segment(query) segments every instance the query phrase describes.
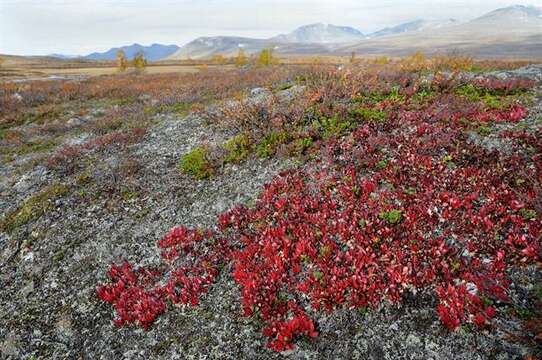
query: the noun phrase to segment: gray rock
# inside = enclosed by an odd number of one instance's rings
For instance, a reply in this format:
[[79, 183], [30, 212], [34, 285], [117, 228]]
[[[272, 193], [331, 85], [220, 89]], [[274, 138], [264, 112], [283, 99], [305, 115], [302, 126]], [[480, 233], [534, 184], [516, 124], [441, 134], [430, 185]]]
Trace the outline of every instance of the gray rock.
[[533, 64], [513, 70], [507, 71], [498, 71], [489, 73], [488, 75], [497, 77], [501, 79], [516, 78], [522, 78], [531, 80], [539, 82], [542, 82], [542, 64]]
[[272, 95], [272, 93], [269, 89], [265, 88], [255, 88], [251, 90], [250, 95], [252, 97], [263, 97]]
[[305, 91], [305, 86], [295, 85], [287, 89], [279, 91], [276, 95], [278, 99], [282, 102], [288, 102], [292, 101], [295, 97], [300, 95], [301, 94]]
[[83, 120], [79, 118], [75, 117], [70, 119], [66, 122], [67, 126], [72, 127], [77, 127], [82, 125], [83, 124]]

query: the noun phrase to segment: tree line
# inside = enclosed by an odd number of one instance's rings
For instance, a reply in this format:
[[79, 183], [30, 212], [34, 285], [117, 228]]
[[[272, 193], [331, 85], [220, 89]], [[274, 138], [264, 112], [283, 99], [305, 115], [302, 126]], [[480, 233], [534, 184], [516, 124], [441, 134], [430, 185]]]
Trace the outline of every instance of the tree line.
[[[273, 49], [271, 48], [261, 50], [259, 54], [254, 58], [249, 57], [244, 50], [245, 49], [240, 48], [236, 56], [232, 58], [228, 58], [220, 54], [216, 54], [211, 57], [210, 62], [218, 65], [233, 64], [239, 67], [247, 65], [251, 62], [259, 66], [267, 66], [274, 65], [279, 63], [279, 59], [274, 56]], [[143, 72], [148, 64], [143, 52], [138, 52], [130, 62], [123, 50], [117, 50], [116, 57], [117, 68], [119, 72], [125, 72], [131, 65], [138, 72]]]

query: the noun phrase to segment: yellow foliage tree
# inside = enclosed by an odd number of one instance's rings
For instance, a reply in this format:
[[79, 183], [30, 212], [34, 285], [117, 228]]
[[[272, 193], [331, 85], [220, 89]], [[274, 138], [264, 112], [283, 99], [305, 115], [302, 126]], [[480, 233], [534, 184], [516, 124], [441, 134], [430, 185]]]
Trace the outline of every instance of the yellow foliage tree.
[[244, 49], [241, 48], [240, 47], [236, 58], [235, 61], [236, 66], [240, 67], [245, 65], [248, 64], [248, 58], [245, 53]]
[[421, 51], [416, 52], [416, 53], [401, 60], [400, 65], [401, 69], [407, 71], [420, 71], [428, 69], [429, 64], [424, 53]]
[[116, 56], [117, 66], [119, 72], [123, 72], [126, 71], [128, 64], [125, 53], [123, 50], [119, 50], [116, 52]]
[[392, 61], [386, 56], [381, 56], [379, 57], [378, 57], [372, 61], [375, 64], [382, 65], [386, 65], [390, 63]]
[[146, 66], [147, 66], [147, 61], [144, 56], [144, 54], [143, 52], [139, 52], [134, 56], [133, 63], [133, 64], [137, 72], [139, 72], [139, 73], [144, 71]]
[[215, 54], [214, 56], [213, 54], [211, 61], [215, 64], [221, 65], [226, 63], [227, 61], [225, 57], [223, 55], [219, 54]]
[[278, 63], [278, 59], [275, 58], [273, 54], [273, 49], [271, 48], [267, 48], [269, 49], [263, 49], [260, 53], [257, 60], [257, 64], [261, 66], [268, 66], [273, 65]]

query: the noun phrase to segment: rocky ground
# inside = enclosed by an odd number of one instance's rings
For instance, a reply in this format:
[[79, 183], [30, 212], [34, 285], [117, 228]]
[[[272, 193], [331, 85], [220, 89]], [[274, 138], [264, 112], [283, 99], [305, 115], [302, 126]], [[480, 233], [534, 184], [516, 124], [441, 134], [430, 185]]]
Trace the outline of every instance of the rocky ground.
[[[520, 359], [541, 351], [498, 329], [521, 331], [520, 324], [497, 320], [497, 327], [489, 331], [473, 331], [465, 326], [452, 334], [442, 327], [435, 313], [435, 299], [425, 294], [413, 296], [400, 305], [385, 305], [367, 313], [345, 310], [315, 316], [320, 335], [315, 340], [298, 342], [295, 350], [280, 355], [265, 348], [266, 342], [256, 321], [242, 316], [239, 289], [226, 270], [198, 307], [182, 306], [166, 313], [147, 331], [137, 328], [117, 328], [112, 324], [113, 310], [96, 298], [96, 284], [103, 281], [111, 262], [124, 258], [137, 265], [149, 265], [157, 262], [156, 241], [175, 225], [212, 227], [218, 214], [235, 204], [253, 201], [265, 183], [282, 170], [296, 165], [292, 160], [278, 159], [265, 160], [251, 159], [239, 165], [227, 165], [219, 174], [208, 180], [195, 181], [179, 172], [177, 167], [180, 156], [202, 142], [222, 142], [229, 135], [196, 116], [159, 115], [156, 124], [149, 129], [141, 142], [118, 151], [107, 151], [92, 158], [84, 176], [68, 177], [41, 166], [21, 166], [32, 161], [32, 155], [18, 159], [16, 163], [2, 168], [0, 209], [7, 214], [33, 195], [61, 185], [63, 190], [48, 199], [42, 215], [8, 233], [0, 233], [0, 357], [7, 359], [150, 359], [266, 359], [286, 356], [293, 359]], [[533, 282], [542, 282], [540, 268], [532, 266], [512, 274], [515, 292], [531, 290]], [[541, 126], [542, 100], [539, 87], [528, 118], [515, 125], [533, 128]], [[523, 76], [542, 81], [542, 66], [498, 74], [502, 76]], [[484, 146], [506, 149], [495, 134], [503, 130], [497, 127], [491, 136], [482, 139], [473, 133], [473, 141], [483, 142]]]

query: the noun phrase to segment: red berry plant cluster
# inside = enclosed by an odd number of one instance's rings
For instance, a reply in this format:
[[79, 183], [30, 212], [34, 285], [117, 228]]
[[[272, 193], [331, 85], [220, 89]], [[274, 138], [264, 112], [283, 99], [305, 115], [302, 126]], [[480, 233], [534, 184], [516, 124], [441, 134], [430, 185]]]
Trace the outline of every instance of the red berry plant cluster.
[[[238, 206], [220, 215], [215, 232], [176, 228], [159, 243], [166, 266], [159, 272], [132, 269], [131, 265], [113, 266], [109, 275], [112, 281], [98, 288], [99, 297], [115, 307], [118, 324], [137, 323], [145, 328], [166, 309], [166, 301], [195, 305], [227, 263], [240, 287], [244, 315], [257, 317], [264, 322], [263, 334], [269, 338], [268, 346], [277, 351], [290, 350], [298, 337], [317, 337], [317, 325], [310, 315], [318, 311], [331, 312], [338, 308], [363, 309], [377, 306], [383, 302], [399, 303], [406, 293], [431, 292], [438, 298], [436, 313], [445, 327], [453, 331], [465, 322], [487, 328], [497, 313], [495, 305], [509, 302], [509, 283], [507, 272], [512, 266], [540, 262], [542, 227], [540, 198], [542, 177], [541, 132], [508, 132], [500, 135], [513, 142], [513, 153], [489, 151], [471, 140], [471, 134], [480, 124], [513, 123], [527, 116], [527, 109], [515, 101], [500, 109], [492, 109], [454, 93], [453, 81], [446, 79], [426, 90], [403, 80], [398, 90], [391, 90], [363, 105], [386, 115], [383, 122], [352, 118], [352, 131], [321, 141], [319, 158], [303, 168], [284, 172], [266, 186], [253, 207]], [[497, 96], [507, 96], [520, 87], [529, 88], [532, 84], [512, 81], [478, 80], [472, 86]], [[333, 84], [333, 94], [354, 111], [368, 89], [354, 89], [353, 82], [346, 80], [347, 88], [339, 89]], [[316, 107], [322, 101], [321, 88], [308, 93]]]

